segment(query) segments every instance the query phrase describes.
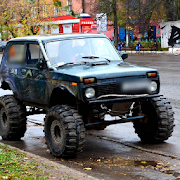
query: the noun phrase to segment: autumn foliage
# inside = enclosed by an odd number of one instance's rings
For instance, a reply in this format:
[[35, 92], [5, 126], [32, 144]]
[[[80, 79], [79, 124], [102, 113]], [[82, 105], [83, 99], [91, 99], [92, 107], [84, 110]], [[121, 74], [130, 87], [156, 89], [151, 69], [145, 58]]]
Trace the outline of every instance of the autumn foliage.
[[40, 0], [36, 1], [30, 0], [18, 0], [20, 1], [14, 0], [5, 1], [7, 0], [1, 0], [0, 3], [0, 29], [1, 39], [6, 39], [9, 37], [25, 36], [30, 35], [39, 34], [41, 29], [45, 28], [47, 22], [43, 22], [46, 17], [59, 16], [65, 13], [61, 9], [61, 7], [65, 5], [65, 0], [60, 3], [59, 2], [58, 0]]

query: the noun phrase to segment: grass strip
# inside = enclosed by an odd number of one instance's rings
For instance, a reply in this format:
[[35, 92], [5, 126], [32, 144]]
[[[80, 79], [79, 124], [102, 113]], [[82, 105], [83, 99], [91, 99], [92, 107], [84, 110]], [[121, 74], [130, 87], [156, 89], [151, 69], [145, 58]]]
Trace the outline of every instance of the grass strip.
[[38, 164], [37, 162], [26, 157], [25, 153], [19, 152], [18, 150], [14, 149], [12, 149], [7, 146], [0, 145], [0, 179], [15, 180], [13, 179], [20, 180], [47, 180], [51, 178], [48, 178], [50, 174], [40, 169]]

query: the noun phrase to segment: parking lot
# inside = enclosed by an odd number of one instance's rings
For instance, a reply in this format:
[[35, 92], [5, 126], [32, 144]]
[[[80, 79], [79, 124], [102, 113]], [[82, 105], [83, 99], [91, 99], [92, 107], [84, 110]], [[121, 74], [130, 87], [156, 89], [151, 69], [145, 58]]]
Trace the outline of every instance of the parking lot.
[[[163, 94], [167, 99], [171, 101], [175, 115], [175, 127], [173, 136], [164, 143], [160, 144], [142, 144], [134, 131], [132, 123], [113, 125], [109, 126], [103, 131], [87, 131], [85, 147], [84, 148], [84, 152], [75, 159], [68, 160], [62, 159], [55, 159], [49, 152], [44, 144], [43, 123], [43, 119], [44, 115], [29, 116], [28, 129], [24, 138], [20, 142], [8, 141], [0, 141], [2, 142], [36, 154], [58, 162], [81, 171], [85, 171], [84, 168], [90, 168], [85, 172], [100, 179], [175, 179], [180, 179], [180, 142], [179, 144], [180, 135], [179, 131], [180, 127], [180, 63], [180, 56], [176, 56], [168, 54], [146, 54], [144, 55], [130, 55], [128, 59], [124, 61], [145, 66], [149, 66], [159, 70], [161, 81], [161, 89], [160, 94]], [[0, 90], [1, 95], [11, 92]]]

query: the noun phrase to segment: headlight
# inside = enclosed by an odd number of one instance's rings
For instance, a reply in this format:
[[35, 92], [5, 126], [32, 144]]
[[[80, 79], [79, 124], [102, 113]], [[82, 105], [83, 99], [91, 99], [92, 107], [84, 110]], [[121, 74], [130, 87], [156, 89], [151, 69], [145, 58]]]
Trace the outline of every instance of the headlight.
[[88, 88], [85, 90], [85, 94], [86, 98], [88, 98], [89, 99], [94, 97], [95, 95], [95, 89], [93, 88]]
[[150, 89], [152, 93], [153, 92], [157, 90], [157, 83], [154, 81], [152, 81], [150, 85]]

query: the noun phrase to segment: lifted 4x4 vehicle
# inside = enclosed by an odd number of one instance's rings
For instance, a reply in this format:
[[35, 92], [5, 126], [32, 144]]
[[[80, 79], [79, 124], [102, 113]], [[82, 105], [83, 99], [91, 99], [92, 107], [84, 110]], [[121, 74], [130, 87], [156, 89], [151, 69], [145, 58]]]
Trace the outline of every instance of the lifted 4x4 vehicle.
[[[122, 61], [129, 56], [126, 54], [119, 54], [106, 36], [98, 34], [70, 34], [68, 35], [45, 35], [16, 38], [9, 41], [6, 47], [2, 60], [0, 68], [0, 74], [1, 88], [5, 90], [12, 90], [14, 95], [7, 95], [0, 98], [0, 134], [4, 140], [18, 140], [23, 137], [26, 130], [26, 116], [34, 114], [46, 113], [44, 124], [45, 139], [48, 147], [53, 155], [57, 157], [70, 157], [74, 156], [82, 150], [85, 137], [85, 128], [90, 129], [103, 130], [109, 125], [118, 123], [133, 122], [135, 131], [143, 142], [150, 143], [162, 142], [167, 139], [172, 135], [174, 124], [174, 120], [172, 108], [169, 102], [162, 96], [158, 95], [160, 88], [160, 84], [158, 70], [135, 65]], [[117, 120], [105, 121], [106, 114], [120, 118]]]

